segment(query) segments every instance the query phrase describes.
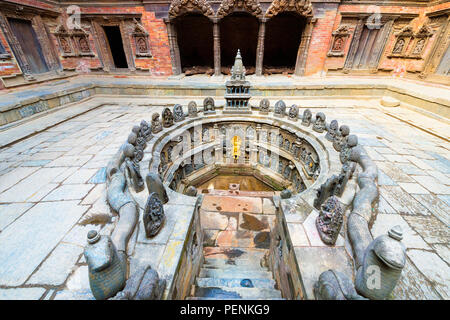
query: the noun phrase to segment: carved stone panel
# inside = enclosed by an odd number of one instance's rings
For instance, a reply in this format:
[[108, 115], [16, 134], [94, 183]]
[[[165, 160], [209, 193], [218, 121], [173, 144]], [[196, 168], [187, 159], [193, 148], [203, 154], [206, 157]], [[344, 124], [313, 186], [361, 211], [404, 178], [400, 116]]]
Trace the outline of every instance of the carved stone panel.
[[328, 53], [328, 56], [332, 56], [337, 57], [344, 56], [345, 47], [350, 34], [348, 26], [342, 25], [337, 30], [332, 33], [332, 40], [330, 49]]
[[135, 53], [137, 58], [138, 57], [150, 57], [152, 56], [150, 51], [149, 42], [148, 38], [149, 36], [148, 32], [145, 29], [137, 20], [134, 20], [134, 28], [132, 33], [132, 37], [133, 37], [136, 50]]

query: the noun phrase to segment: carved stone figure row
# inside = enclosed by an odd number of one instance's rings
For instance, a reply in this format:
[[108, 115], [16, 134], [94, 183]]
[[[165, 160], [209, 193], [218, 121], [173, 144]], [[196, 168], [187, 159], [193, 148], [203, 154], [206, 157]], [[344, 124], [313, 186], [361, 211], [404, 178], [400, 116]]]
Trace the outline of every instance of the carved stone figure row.
[[125, 176], [130, 184], [136, 192], [142, 191], [144, 187], [144, 183], [142, 177], [140, 173], [140, 167], [139, 162], [143, 159], [144, 155], [144, 151], [147, 145], [147, 141], [148, 141], [152, 138], [151, 129], [148, 123], [144, 120], [142, 120], [139, 126], [134, 126], [130, 134], [127, 139], [127, 142], [123, 146], [123, 150], [125, 157], [124, 161], [125, 167]]

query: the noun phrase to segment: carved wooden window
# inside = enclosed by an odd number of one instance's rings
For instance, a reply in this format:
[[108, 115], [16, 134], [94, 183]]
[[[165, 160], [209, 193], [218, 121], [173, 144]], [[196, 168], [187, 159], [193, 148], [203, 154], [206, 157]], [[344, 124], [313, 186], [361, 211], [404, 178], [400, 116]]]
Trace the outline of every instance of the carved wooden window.
[[145, 29], [136, 19], [134, 22], [134, 29], [132, 35], [135, 45], [135, 51], [136, 57], [150, 57], [152, 56], [150, 50], [148, 38], [149, 36], [148, 32]]
[[410, 54], [411, 57], [416, 58], [421, 58], [424, 52], [426, 46], [430, 37], [431, 37], [433, 33], [432, 32], [428, 27], [424, 25], [419, 30], [414, 36], [414, 40]]
[[337, 57], [344, 56], [345, 52], [344, 53], [349, 34], [349, 30], [348, 26], [341, 26], [331, 34], [333, 35], [330, 49], [328, 53], [328, 56], [332, 56]]
[[69, 56], [75, 56], [75, 53], [73, 48], [70, 34], [67, 31], [64, 26], [60, 25], [56, 30], [54, 34], [57, 38], [59, 46], [61, 51], [61, 55], [64, 57]]
[[391, 57], [405, 57], [406, 55], [407, 47], [408, 49], [410, 43], [413, 39], [413, 34], [412, 27], [408, 26], [404, 27], [400, 32], [395, 35], [396, 39], [390, 55], [388, 56]]
[[91, 49], [88, 36], [83, 30], [67, 31], [63, 24], [57, 27], [54, 33], [58, 40], [59, 45], [62, 57], [81, 56], [92, 56], [94, 55]]
[[78, 32], [73, 34], [73, 40], [76, 45], [78, 55], [81, 56], [92, 56], [94, 55], [90, 47], [88, 35], [82, 32]]

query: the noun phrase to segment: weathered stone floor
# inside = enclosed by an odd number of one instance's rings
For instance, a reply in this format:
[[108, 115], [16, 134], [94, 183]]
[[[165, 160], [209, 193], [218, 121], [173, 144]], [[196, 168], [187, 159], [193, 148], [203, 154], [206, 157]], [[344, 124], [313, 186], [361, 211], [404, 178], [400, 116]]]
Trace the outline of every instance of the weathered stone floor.
[[[65, 294], [64, 289], [76, 288], [85, 290], [87, 298], [92, 298], [88, 289], [87, 270], [82, 253], [87, 231], [101, 226], [83, 226], [79, 224], [82, 217], [91, 212], [105, 212], [110, 211], [105, 201], [105, 165], [126, 138], [132, 126], [142, 119], [150, 120], [151, 114], [163, 108], [130, 106], [124, 102], [118, 106], [102, 106], [0, 150], [0, 299], [56, 299], [73, 298]], [[393, 225], [400, 224], [404, 231], [404, 242], [407, 247], [407, 265], [393, 295], [394, 299], [450, 299], [450, 230], [450, 144], [444, 140], [388, 115], [379, 107], [378, 100], [325, 100], [316, 100], [307, 106], [313, 108], [313, 112], [324, 111], [328, 120], [335, 117], [341, 124], [348, 124], [379, 168], [380, 203], [378, 216], [372, 228], [373, 236], [385, 233]], [[389, 109], [389, 113], [401, 112], [403, 120], [408, 117], [420, 123], [431, 123], [437, 121], [448, 134], [449, 126], [439, 121], [407, 109]], [[294, 101], [304, 108], [304, 101]], [[103, 227], [102, 232], [111, 232]]]

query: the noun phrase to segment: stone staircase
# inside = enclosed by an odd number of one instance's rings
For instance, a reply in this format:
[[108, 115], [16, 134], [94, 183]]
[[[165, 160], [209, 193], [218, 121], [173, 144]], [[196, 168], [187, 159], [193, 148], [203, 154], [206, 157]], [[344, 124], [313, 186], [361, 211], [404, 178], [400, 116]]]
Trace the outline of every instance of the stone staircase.
[[263, 250], [252, 248], [216, 248], [212, 252], [206, 248], [204, 263], [192, 289], [190, 300], [235, 300], [239, 299], [252, 300], [277, 300], [282, 299], [281, 292], [276, 289], [276, 284], [269, 269], [265, 267], [261, 266], [261, 259], [268, 250]]
[[270, 270], [263, 263], [270, 247], [270, 232], [275, 220], [275, 208], [271, 199], [255, 195], [251, 197], [245, 196], [227, 196], [205, 195], [200, 210], [200, 219], [204, 234], [203, 250], [204, 258], [204, 263], [191, 289], [190, 300], [232, 300], [236, 299], [257, 300], [282, 299], [281, 293], [276, 287], [276, 283]]

